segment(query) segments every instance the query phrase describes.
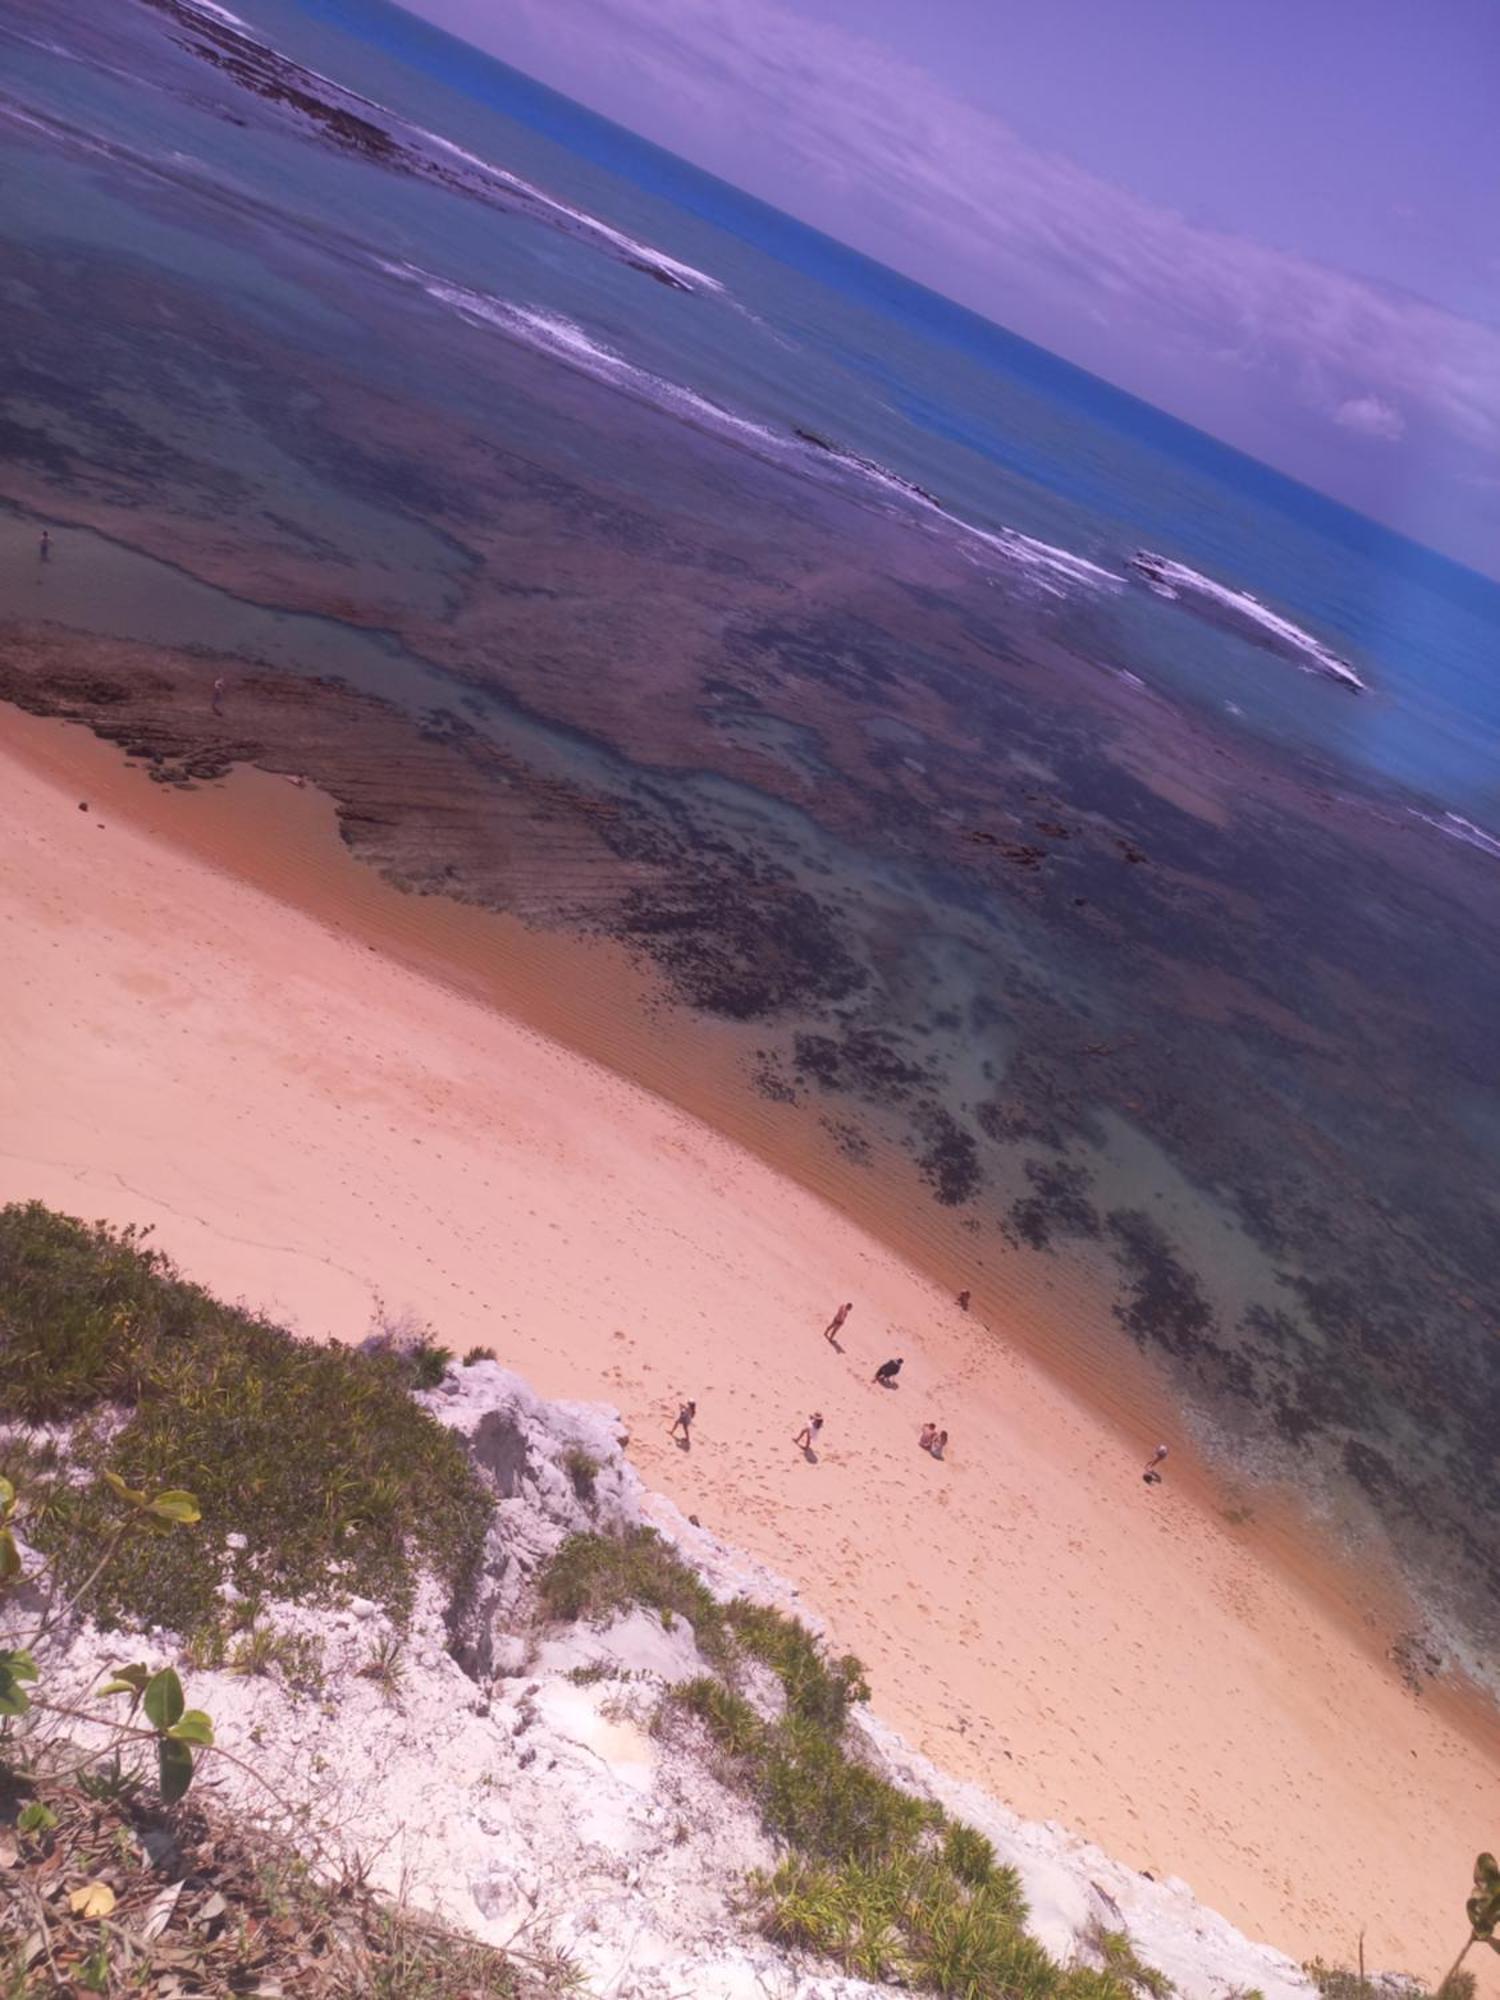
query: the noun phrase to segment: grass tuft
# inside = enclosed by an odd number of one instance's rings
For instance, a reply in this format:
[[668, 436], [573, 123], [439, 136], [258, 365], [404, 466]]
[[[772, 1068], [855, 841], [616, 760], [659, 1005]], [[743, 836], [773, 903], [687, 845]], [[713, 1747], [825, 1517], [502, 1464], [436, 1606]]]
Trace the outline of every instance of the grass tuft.
[[1167, 1976], [1141, 1959], [1128, 1932], [1124, 1930], [1111, 1930], [1096, 1924], [1088, 1935], [1087, 1944], [1099, 1955], [1104, 1970], [1137, 1996], [1146, 1995], [1152, 2000], [1170, 2000], [1176, 1989]]
[[576, 1497], [586, 1506], [592, 1506], [596, 1498], [597, 1482], [600, 1466], [592, 1456], [580, 1447], [569, 1447], [563, 1456], [563, 1463]]
[[[90, 1481], [75, 1487], [27, 1473], [29, 1536], [71, 1585], [83, 1582], [112, 1519], [100, 1476], [107, 1467], [136, 1487], [186, 1486], [197, 1495], [204, 1519], [193, 1535], [126, 1541], [89, 1604], [99, 1622], [203, 1631], [220, 1618], [220, 1584], [229, 1576], [245, 1597], [327, 1601], [343, 1590], [377, 1599], [399, 1619], [409, 1611], [418, 1570], [429, 1566], [460, 1602], [476, 1574], [491, 1505], [459, 1442], [411, 1399], [403, 1359], [305, 1342], [186, 1281], [140, 1231], [85, 1224], [30, 1203], [0, 1208], [0, 1421], [74, 1422], [72, 1457]], [[19, 1447], [0, 1442], [0, 1458], [8, 1463]]]
[[691, 1624], [700, 1649], [708, 1658], [724, 1658], [726, 1646], [724, 1612], [694, 1571], [679, 1558], [653, 1529], [640, 1525], [619, 1535], [575, 1534], [562, 1543], [539, 1575], [539, 1598], [547, 1617], [564, 1622], [599, 1622], [638, 1605], [654, 1611], [669, 1629], [679, 1616]]

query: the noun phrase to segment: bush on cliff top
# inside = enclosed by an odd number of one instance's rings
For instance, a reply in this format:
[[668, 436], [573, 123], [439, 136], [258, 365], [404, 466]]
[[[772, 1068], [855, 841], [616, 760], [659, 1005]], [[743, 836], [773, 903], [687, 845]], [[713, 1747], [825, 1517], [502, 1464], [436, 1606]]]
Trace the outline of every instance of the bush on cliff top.
[[[459, 1442], [411, 1399], [401, 1360], [303, 1341], [189, 1283], [138, 1231], [83, 1224], [33, 1203], [0, 1208], [0, 1423], [71, 1422], [74, 1480], [30, 1474], [29, 1538], [57, 1560], [65, 1579], [83, 1580], [104, 1529], [100, 1477], [107, 1467], [135, 1487], [185, 1486], [197, 1495], [204, 1519], [197, 1534], [122, 1552], [90, 1603], [100, 1622], [158, 1624], [185, 1632], [213, 1617], [225, 1573], [248, 1597], [282, 1596], [318, 1602], [341, 1589], [382, 1601], [399, 1618], [410, 1609], [417, 1571], [430, 1566], [458, 1601], [473, 1582], [491, 1505]], [[24, 1447], [0, 1440], [0, 1468]]]

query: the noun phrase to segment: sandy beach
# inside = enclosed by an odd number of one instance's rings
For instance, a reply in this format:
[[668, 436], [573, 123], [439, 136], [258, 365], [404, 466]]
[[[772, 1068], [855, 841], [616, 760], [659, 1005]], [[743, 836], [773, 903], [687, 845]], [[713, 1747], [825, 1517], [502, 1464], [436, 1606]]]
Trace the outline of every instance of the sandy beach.
[[[1141, 1485], [1141, 1437], [1087, 1408], [1032, 1360], [1046, 1329], [987, 1328], [853, 1221], [683, 1112], [379, 946], [379, 924], [403, 899], [339, 848], [328, 801], [259, 772], [192, 795], [164, 792], [83, 731], [0, 711], [0, 1200], [36, 1198], [85, 1217], [145, 1225], [188, 1274], [317, 1338], [358, 1339], [377, 1310], [418, 1315], [457, 1353], [484, 1344], [545, 1392], [616, 1403], [646, 1479], [710, 1526], [795, 1579], [839, 1641], [869, 1662], [878, 1711], [945, 1767], [984, 1783], [1021, 1812], [1074, 1826], [1132, 1865], [1181, 1878], [1240, 1926], [1296, 1954], [1351, 1962], [1362, 1930], [1367, 1961], [1435, 1978], [1454, 1953], [1473, 1853], [1495, 1843], [1495, 1736], [1442, 1690], [1417, 1700], [1382, 1661], [1378, 1620], [1364, 1636], [1226, 1520], [1223, 1499], [1176, 1439], [1163, 1486]], [[700, 1405], [690, 1452], [666, 1435], [677, 1402]], [[945, 1464], [916, 1449], [927, 1417], [953, 1432]], [[813, 1408], [827, 1420], [813, 1463], [790, 1440]], [[839, 1299], [855, 1302], [838, 1352], [819, 1336]], [[905, 1356], [898, 1390], [873, 1385], [875, 1365]], [[318, 867], [319, 895], [294, 893]]]

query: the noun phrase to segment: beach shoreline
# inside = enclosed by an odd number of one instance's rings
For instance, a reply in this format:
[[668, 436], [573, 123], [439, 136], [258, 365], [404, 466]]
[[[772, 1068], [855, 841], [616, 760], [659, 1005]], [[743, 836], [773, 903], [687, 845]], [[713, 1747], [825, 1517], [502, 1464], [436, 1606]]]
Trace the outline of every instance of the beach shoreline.
[[[1223, 1519], [1224, 1495], [1172, 1425], [1170, 1481], [1148, 1495], [1138, 1473], [1165, 1395], [1159, 1376], [1115, 1335], [1115, 1396], [1083, 1398], [1038, 1364], [1049, 1314], [1108, 1309], [1043, 1273], [1006, 1305], [1035, 1324], [988, 1333], [989, 1299], [967, 1319], [911, 1256], [923, 1246], [872, 1190], [862, 1226], [821, 1199], [814, 1158], [794, 1180], [753, 1156], [791, 1147], [783, 1108], [753, 1108], [764, 1129], [723, 1134], [728, 1093], [711, 1087], [716, 1029], [656, 1024], [660, 1038], [692, 1032], [704, 1102], [685, 1110], [639, 1088], [649, 1034], [610, 1049], [652, 994], [617, 946], [527, 932], [517, 920], [401, 894], [339, 844], [330, 801], [258, 770], [189, 794], [153, 784], [83, 729], [0, 710], [7, 1071], [0, 1195], [155, 1228], [155, 1240], [191, 1275], [322, 1337], [359, 1338], [375, 1306], [428, 1318], [449, 1347], [488, 1344], [547, 1393], [608, 1400], [622, 1408], [647, 1482], [798, 1582], [836, 1637], [869, 1661], [880, 1711], [934, 1759], [1033, 1816], [1061, 1819], [1133, 1865], [1182, 1877], [1235, 1922], [1293, 1952], [1340, 1960], [1366, 1924], [1368, 1960], [1433, 1976], [1445, 1958], [1500, 1758], [1486, 1717], [1441, 1688], [1416, 1701], [1380, 1657], [1383, 1636], [1305, 1567], [1271, 1560], [1292, 1543], [1265, 1522], [1252, 1538]], [[822, 1464], [806, 1465], [788, 1442], [813, 1402], [829, 1415]], [[942, 1466], [915, 1451], [917, 1424], [931, 1414], [949, 1423], [955, 1448]], [[697, 1395], [701, 1427], [689, 1454], [664, 1434], [678, 1396]], [[867, 1379], [887, 1347], [908, 1357], [900, 1393], [884, 1396]], [[855, 1298], [842, 1358], [817, 1338], [834, 1303]], [[1351, 1841], [1364, 1857], [1358, 1882], [1338, 1857]], [[506, 977], [483, 982], [504, 938]]]

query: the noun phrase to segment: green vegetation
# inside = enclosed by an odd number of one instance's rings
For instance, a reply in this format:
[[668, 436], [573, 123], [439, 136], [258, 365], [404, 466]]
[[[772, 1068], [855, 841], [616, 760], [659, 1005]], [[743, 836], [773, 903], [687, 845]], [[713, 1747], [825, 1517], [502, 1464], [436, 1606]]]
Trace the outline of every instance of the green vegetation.
[[[986, 1836], [880, 1777], [846, 1742], [850, 1708], [870, 1696], [863, 1668], [854, 1656], [831, 1657], [798, 1620], [741, 1598], [721, 1606], [653, 1530], [640, 1528], [619, 1536], [575, 1535], [559, 1548], [539, 1579], [542, 1608], [557, 1620], [601, 1619], [638, 1605], [691, 1623], [699, 1649], [715, 1669], [671, 1690], [657, 1725], [690, 1716], [705, 1728], [720, 1754], [722, 1777], [756, 1803], [765, 1827], [788, 1851], [778, 1869], [750, 1881], [750, 1900], [765, 1933], [781, 1945], [817, 1952], [856, 1976], [966, 2000], [1138, 2000], [1141, 1993], [1165, 2000], [1168, 1983], [1140, 1963], [1123, 1937], [1116, 1967], [1062, 1971], [1025, 1932], [1025, 1903], [1015, 1871], [999, 1865]], [[740, 1689], [751, 1663], [770, 1670], [780, 1685], [781, 1711], [767, 1720]]]
[[418, 1569], [430, 1566], [458, 1602], [472, 1583], [491, 1505], [460, 1443], [409, 1397], [414, 1374], [447, 1368], [445, 1351], [427, 1345], [411, 1358], [315, 1345], [188, 1284], [138, 1231], [85, 1225], [33, 1204], [0, 1208], [0, 1420], [73, 1422], [72, 1459], [89, 1477], [81, 1487], [46, 1471], [43, 1454], [0, 1441], [0, 1467], [24, 1466], [32, 1499], [26, 1532], [70, 1587], [83, 1581], [111, 1527], [109, 1472], [144, 1490], [181, 1478], [199, 1495], [201, 1532], [150, 1548], [137, 1538], [122, 1546], [90, 1604], [101, 1624], [156, 1624], [189, 1634], [219, 1617], [219, 1588], [226, 1574], [252, 1602], [274, 1595], [318, 1603], [343, 1590], [378, 1599], [399, 1619], [409, 1611]]
[[560, 1546], [539, 1576], [540, 1601], [547, 1616], [560, 1621], [598, 1621], [640, 1605], [653, 1611], [669, 1629], [679, 1617], [689, 1622], [706, 1657], [723, 1657], [726, 1643], [724, 1613], [695, 1572], [679, 1559], [655, 1531], [643, 1525], [616, 1536], [587, 1533], [571, 1536]]
[[1150, 1996], [1150, 2000], [1169, 2000], [1175, 1989], [1163, 1973], [1140, 1959], [1127, 1932], [1123, 1930], [1111, 1930], [1097, 1924], [1088, 1941], [1107, 1971], [1122, 1981], [1138, 1995]]
[[596, 1460], [579, 1446], [569, 1447], [563, 1456], [563, 1462], [576, 1496], [586, 1506], [592, 1506], [596, 1496], [597, 1480], [600, 1468]]
[[[1327, 1965], [1321, 1959], [1313, 1959], [1303, 1969], [1325, 2000], [1390, 2000], [1390, 1986], [1386, 1981], [1371, 1978], [1361, 1971]], [[1475, 2000], [1476, 1981], [1472, 1972], [1465, 1970], [1452, 1971], [1439, 1986], [1429, 1990], [1416, 1981], [1402, 1982], [1406, 2000]]]

